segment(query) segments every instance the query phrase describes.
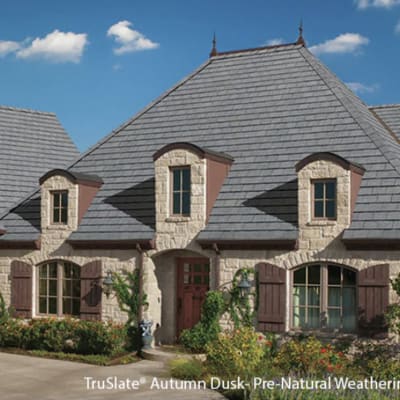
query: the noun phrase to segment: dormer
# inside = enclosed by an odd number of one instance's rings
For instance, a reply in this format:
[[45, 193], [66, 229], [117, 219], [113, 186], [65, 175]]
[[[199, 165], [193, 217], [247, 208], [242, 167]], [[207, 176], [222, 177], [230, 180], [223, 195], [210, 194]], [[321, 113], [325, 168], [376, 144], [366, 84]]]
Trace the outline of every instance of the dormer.
[[358, 193], [365, 170], [361, 165], [347, 160], [333, 153], [322, 152], [309, 155], [296, 164], [296, 170], [298, 177], [298, 215], [300, 247], [319, 248], [326, 242], [337, 236], [350, 225], [353, 211], [356, 203]]
[[[202, 148], [193, 144], [184, 142], [179, 142], [166, 145], [156, 152], [153, 156], [155, 170], [156, 204], [156, 230], [158, 239], [165, 234], [164, 239], [160, 242], [169, 241], [169, 248], [185, 247], [205, 226], [219, 192], [234, 160], [229, 155]], [[157, 243], [158, 248], [163, 245]]]
[[102, 179], [97, 176], [74, 172], [61, 169], [55, 169], [48, 172], [39, 179], [41, 190], [41, 221], [42, 233], [48, 229], [53, 230], [72, 231], [76, 230], [85, 213], [99, 189], [103, 183]]

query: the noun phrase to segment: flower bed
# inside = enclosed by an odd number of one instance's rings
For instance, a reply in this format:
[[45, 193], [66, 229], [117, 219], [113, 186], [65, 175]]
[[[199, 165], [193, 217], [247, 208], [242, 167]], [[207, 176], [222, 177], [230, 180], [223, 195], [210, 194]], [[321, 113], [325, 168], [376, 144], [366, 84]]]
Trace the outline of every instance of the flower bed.
[[206, 345], [207, 360], [203, 363], [193, 359], [182, 360], [171, 368], [171, 373], [175, 378], [196, 380], [203, 379], [212, 387], [214, 381], [232, 382], [239, 378], [246, 383], [245, 388], [234, 389], [225, 387], [215, 388], [222, 391], [227, 397], [234, 399], [248, 398], [261, 400], [268, 399], [388, 399], [398, 398], [398, 390], [365, 390], [346, 390], [336, 387], [335, 383], [329, 388], [301, 388], [294, 390], [269, 389], [254, 386], [255, 378], [263, 381], [280, 382], [282, 378], [289, 379], [325, 382], [331, 381], [336, 382], [338, 378], [354, 380], [358, 382], [370, 379], [381, 381], [400, 380], [400, 365], [398, 348], [391, 343], [354, 342], [347, 346], [337, 346], [323, 343], [314, 337], [291, 338], [278, 345], [277, 339], [272, 335], [267, 336], [256, 332], [251, 328], [244, 327], [236, 330], [220, 333], [217, 338]]

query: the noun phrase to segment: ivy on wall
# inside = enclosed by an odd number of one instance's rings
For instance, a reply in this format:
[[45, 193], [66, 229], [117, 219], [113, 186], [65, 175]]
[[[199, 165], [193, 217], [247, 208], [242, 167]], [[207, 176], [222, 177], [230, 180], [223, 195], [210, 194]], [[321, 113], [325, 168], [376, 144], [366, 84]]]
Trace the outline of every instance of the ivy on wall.
[[227, 306], [227, 310], [233, 322], [235, 329], [245, 326], [248, 327], [252, 327], [257, 309], [258, 299], [257, 291], [252, 291], [246, 296], [242, 297], [238, 285], [242, 278], [245, 277], [251, 281], [256, 281], [256, 273], [254, 268], [249, 268], [245, 269], [240, 269], [236, 271], [232, 281], [232, 286], [228, 292], [229, 296], [229, 300]]

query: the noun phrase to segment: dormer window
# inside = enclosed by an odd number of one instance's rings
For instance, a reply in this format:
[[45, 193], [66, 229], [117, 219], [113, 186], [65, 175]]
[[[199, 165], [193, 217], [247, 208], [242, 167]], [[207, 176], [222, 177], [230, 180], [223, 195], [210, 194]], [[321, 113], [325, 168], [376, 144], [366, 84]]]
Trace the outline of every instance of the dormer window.
[[329, 179], [327, 180], [316, 180], [312, 181], [313, 215], [313, 219], [321, 219], [336, 220], [336, 179]]
[[51, 193], [52, 197], [52, 224], [61, 224], [66, 225], [68, 222], [68, 191], [55, 191]]
[[172, 215], [190, 216], [191, 189], [191, 172], [189, 166], [185, 166], [183, 167], [177, 167], [171, 168], [172, 182]]

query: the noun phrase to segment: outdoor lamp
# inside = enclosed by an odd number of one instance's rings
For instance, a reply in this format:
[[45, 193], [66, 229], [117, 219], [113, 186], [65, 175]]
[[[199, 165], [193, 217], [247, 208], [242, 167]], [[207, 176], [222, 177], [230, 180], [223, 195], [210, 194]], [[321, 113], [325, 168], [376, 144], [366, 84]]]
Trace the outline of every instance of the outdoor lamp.
[[103, 281], [103, 290], [106, 295], [107, 298], [109, 298], [110, 294], [111, 294], [113, 286], [113, 282], [112, 273], [110, 269], [109, 271], [108, 269], [107, 274]]
[[251, 285], [247, 277], [247, 272], [242, 272], [241, 277], [241, 279], [237, 286], [239, 290], [241, 299], [242, 298], [246, 298], [249, 295], [251, 287]]

